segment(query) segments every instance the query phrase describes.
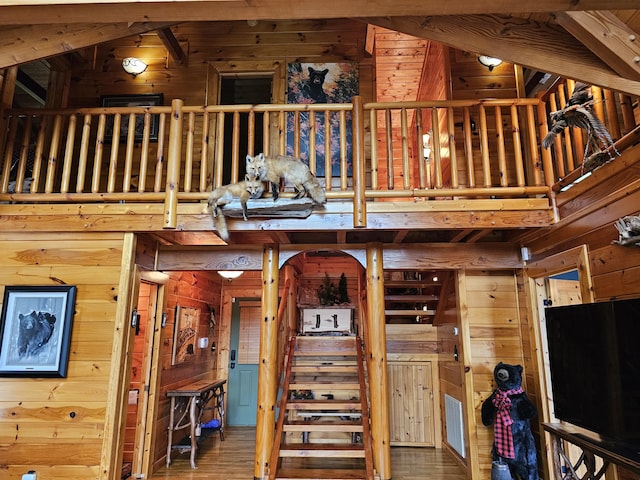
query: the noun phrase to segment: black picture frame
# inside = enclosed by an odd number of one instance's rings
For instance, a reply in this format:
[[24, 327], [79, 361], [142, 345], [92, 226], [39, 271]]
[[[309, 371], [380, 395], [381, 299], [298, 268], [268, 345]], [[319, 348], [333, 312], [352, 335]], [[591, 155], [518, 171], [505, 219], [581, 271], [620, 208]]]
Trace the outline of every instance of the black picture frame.
[[0, 377], [66, 377], [69, 357], [71, 335], [77, 287], [73, 286], [6, 286], [0, 320]]
[[[164, 103], [164, 96], [161, 92], [160, 94], [134, 94], [112, 95], [104, 95], [100, 97], [100, 103], [102, 107], [131, 107], [162, 106]], [[142, 142], [143, 138], [144, 118], [143, 114], [136, 114], [135, 140], [136, 144]], [[151, 115], [150, 141], [154, 142], [158, 142], [159, 126], [159, 115]], [[127, 140], [129, 116], [124, 114], [121, 118], [119, 142], [124, 144]], [[113, 126], [114, 118], [112, 114], [107, 116], [104, 142], [111, 143], [113, 138]]]

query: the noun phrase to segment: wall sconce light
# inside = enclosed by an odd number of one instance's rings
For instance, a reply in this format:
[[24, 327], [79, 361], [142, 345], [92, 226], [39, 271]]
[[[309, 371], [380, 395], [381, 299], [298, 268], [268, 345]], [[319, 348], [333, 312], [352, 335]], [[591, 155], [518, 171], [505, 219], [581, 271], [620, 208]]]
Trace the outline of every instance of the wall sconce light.
[[478, 55], [478, 60], [482, 65], [486, 67], [491, 71], [496, 67], [503, 63], [503, 60], [500, 59], [495, 57], [492, 57], [484, 55], [480, 55], [479, 57]]
[[430, 158], [432, 150], [431, 143], [431, 134], [429, 133], [425, 133], [422, 135], [423, 149], [423, 158], [428, 160]]
[[218, 271], [218, 274], [222, 277], [230, 281], [237, 278], [243, 274], [243, 271]]
[[122, 66], [126, 73], [131, 74], [134, 78], [138, 75], [144, 72], [147, 68], [147, 64], [141, 60], [135, 57], [127, 57], [122, 60]]

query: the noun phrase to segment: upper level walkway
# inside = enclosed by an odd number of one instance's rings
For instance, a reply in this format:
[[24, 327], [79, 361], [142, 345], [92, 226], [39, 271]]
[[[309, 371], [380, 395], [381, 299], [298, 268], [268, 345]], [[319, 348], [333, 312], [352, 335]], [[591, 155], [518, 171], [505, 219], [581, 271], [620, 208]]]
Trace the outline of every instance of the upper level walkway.
[[[303, 157], [326, 190], [328, 203], [302, 215], [250, 216], [248, 221], [229, 220], [233, 243], [313, 243], [462, 241], [471, 242], [486, 238], [504, 241], [509, 232], [547, 226], [554, 222], [554, 185], [577, 178], [586, 150], [585, 131], [567, 128], [549, 149], [541, 148], [541, 140], [548, 132], [547, 114], [562, 105], [572, 83], [546, 98], [390, 103], [363, 103], [360, 96], [345, 104], [188, 106], [176, 98], [167, 106], [104, 107], [55, 110], [5, 111], [0, 121], [1, 132], [0, 218], [5, 230], [66, 231], [115, 231], [168, 232], [211, 231], [214, 227], [205, 202], [212, 188], [244, 178], [245, 155], [262, 152]], [[615, 97], [603, 92], [594, 87], [596, 111], [616, 139], [638, 136], [631, 106], [625, 106], [626, 97]], [[294, 195], [290, 188], [285, 187], [282, 198]]]

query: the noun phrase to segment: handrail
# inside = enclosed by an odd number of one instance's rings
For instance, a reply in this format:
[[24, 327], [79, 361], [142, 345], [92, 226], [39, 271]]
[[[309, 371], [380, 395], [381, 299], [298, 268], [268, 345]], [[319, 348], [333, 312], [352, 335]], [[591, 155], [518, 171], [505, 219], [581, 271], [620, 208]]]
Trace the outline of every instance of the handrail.
[[[554, 183], [576, 167], [575, 155], [581, 155], [581, 137], [569, 128], [550, 150], [540, 148], [540, 140], [548, 133], [547, 113], [565, 103], [567, 93], [549, 94], [549, 105], [540, 98], [396, 102], [364, 102], [356, 95], [352, 103], [336, 104], [184, 105], [181, 100], [173, 100], [171, 106], [4, 110], [0, 124], [7, 126], [0, 136], [0, 201], [34, 203], [163, 202], [166, 214], [164, 228], [175, 228], [178, 203], [205, 201], [211, 188], [238, 180], [243, 170], [244, 154], [260, 153], [294, 155], [303, 158], [325, 188], [329, 200], [353, 201], [353, 226], [366, 227], [369, 202], [484, 198], [488, 199], [550, 197]], [[612, 107], [608, 104], [598, 115], [612, 116]], [[605, 91], [597, 97], [609, 102], [613, 95]], [[626, 126], [630, 112], [622, 110]], [[281, 195], [293, 196], [288, 189]]]

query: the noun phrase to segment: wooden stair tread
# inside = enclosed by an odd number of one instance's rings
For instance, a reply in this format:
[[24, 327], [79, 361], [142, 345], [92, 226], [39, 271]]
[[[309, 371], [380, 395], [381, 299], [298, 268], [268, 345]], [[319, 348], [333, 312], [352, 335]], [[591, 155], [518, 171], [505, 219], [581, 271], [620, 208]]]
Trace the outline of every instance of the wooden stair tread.
[[289, 388], [291, 390], [303, 390], [324, 389], [328, 388], [332, 390], [359, 390], [360, 386], [359, 383], [350, 381], [346, 382], [323, 381], [313, 380], [315, 381], [294, 382], [290, 383]]
[[360, 421], [347, 421], [345, 422], [338, 423], [318, 422], [296, 422], [285, 424], [283, 428], [284, 431], [295, 432], [363, 432], [363, 427]]
[[352, 373], [357, 374], [357, 364], [345, 365], [323, 364], [318, 365], [293, 365], [291, 371], [294, 373], [319, 373], [323, 374], [328, 373]]
[[349, 410], [360, 411], [362, 407], [360, 400], [352, 400], [348, 401], [340, 400], [288, 400], [286, 407], [290, 410]]
[[366, 480], [366, 471], [363, 469], [315, 469], [293, 468], [286, 468], [284, 469], [279, 469], [275, 479], [277, 480], [303, 479], [308, 480]]
[[300, 442], [295, 444], [283, 444], [280, 448], [280, 457], [328, 457], [351, 458], [364, 458], [365, 452], [362, 444], [354, 444], [310, 443], [304, 444]]

